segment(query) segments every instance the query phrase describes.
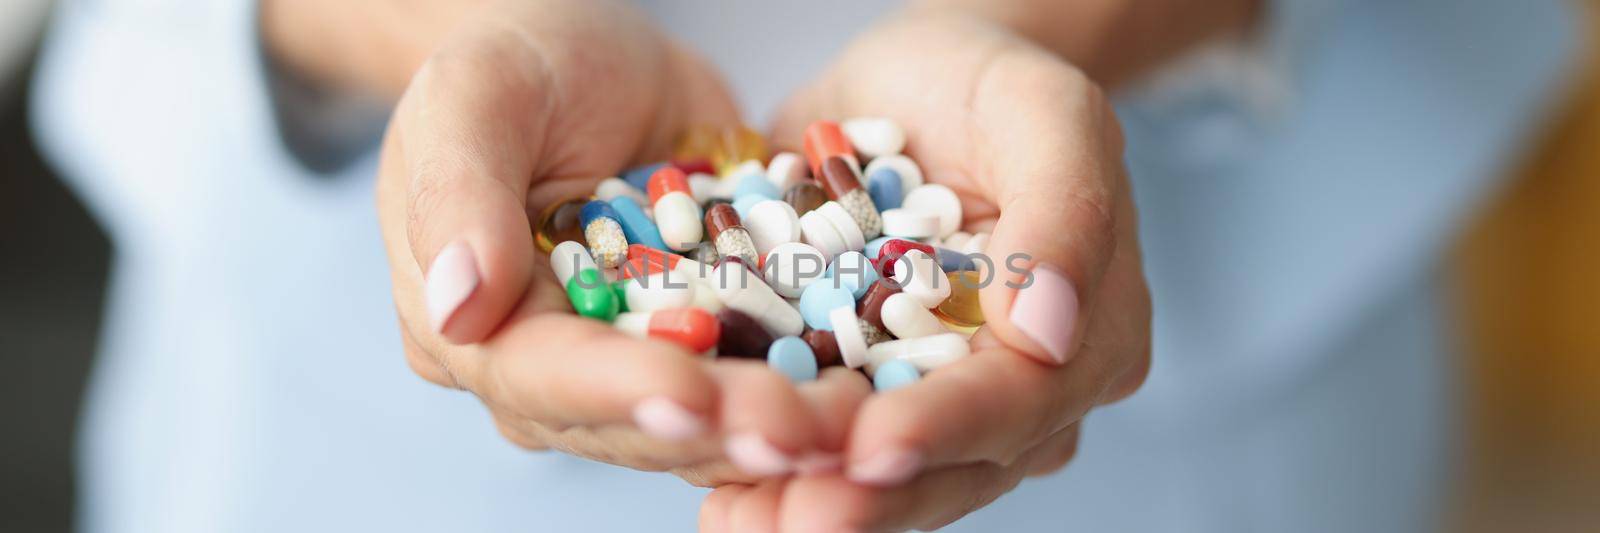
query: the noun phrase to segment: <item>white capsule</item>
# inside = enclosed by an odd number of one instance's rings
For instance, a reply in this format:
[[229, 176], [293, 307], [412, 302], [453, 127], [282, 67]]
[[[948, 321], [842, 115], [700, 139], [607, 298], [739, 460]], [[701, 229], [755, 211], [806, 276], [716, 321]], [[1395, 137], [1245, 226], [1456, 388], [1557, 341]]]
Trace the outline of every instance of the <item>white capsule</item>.
[[874, 158], [867, 166], [862, 176], [869, 179], [878, 169], [886, 167], [895, 170], [902, 180], [902, 192], [907, 193], [924, 184], [924, 176], [919, 166], [911, 159], [902, 155], [887, 155], [880, 157]]
[[699, 204], [689, 195], [674, 191], [661, 196], [654, 205], [654, 215], [660, 234], [670, 249], [681, 252], [691, 250], [698, 246], [703, 236], [703, 226]]
[[829, 262], [840, 254], [847, 250], [846, 243], [833, 224], [818, 210], [811, 211], [800, 217], [800, 225], [804, 242], [812, 246], [822, 253]]
[[565, 288], [568, 282], [576, 273], [586, 269], [599, 269], [588, 250], [584, 246], [575, 241], [564, 241], [553, 248], [550, 257], [550, 263], [553, 271], [561, 287]]
[[731, 189], [726, 186], [720, 178], [709, 174], [701, 173], [693, 173], [686, 178], [693, 198], [697, 204], [702, 204], [714, 198], [728, 198], [731, 194]]
[[798, 242], [801, 237], [801, 229], [798, 215], [792, 205], [780, 200], [764, 200], [753, 205], [741, 222], [750, 234], [758, 253], [764, 256], [778, 246], [785, 243]]
[[597, 199], [608, 202], [616, 197], [627, 196], [635, 200], [638, 205], [643, 206], [650, 204], [646, 194], [624, 180], [614, 177], [610, 177], [601, 181], [596, 187], [594, 195]]
[[980, 232], [965, 241], [958, 249], [961, 253], [970, 255], [977, 254], [984, 254], [990, 240], [990, 234], [986, 232]]
[[894, 121], [884, 118], [853, 118], [841, 123], [840, 128], [856, 150], [869, 159], [898, 154], [903, 150], [906, 141], [903, 129]]
[[728, 307], [745, 313], [761, 322], [767, 331], [775, 337], [798, 336], [803, 332], [804, 322], [799, 312], [758, 277], [738, 262], [729, 261], [718, 265], [713, 274], [713, 285], [719, 299]]
[[849, 307], [839, 307], [829, 312], [829, 318], [842, 360], [848, 368], [859, 368], [868, 363], [869, 345], [861, 329], [862, 325], [853, 308]]
[[935, 258], [919, 250], [909, 250], [895, 262], [893, 279], [901, 285], [902, 293], [912, 296], [925, 308], [934, 308], [950, 296], [951, 287], [946, 275]]
[[914, 210], [937, 214], [940, 222], [939, 238], [954, 233], [960, 229], [963, 213], [960, 199], [950, 188], [937, 184], [926, 184], [911, 190], [906, 196], [902, 204], [901, 209]]
[[829, 222], [843, 239], [844, 243], [844, 251], [860, 250], [865, 247], [866, 238], [860, 225], [855, 222], [849, 211], [836, 201], [829, 201], [818, 207], [815, 211], [821, 213]]
[[778, 246], [765, 256], [763, 267], [767, 280], [775, 292], [786, 298], [798, 298], [805, 288], [825, 274], [827, 265], [821, 252], [809, 245], [802, 243], [787, 243]]
[[774, 156], [768, 164], [766, 174], [768, 180], [776, 186], [780, 192], [785, 191], [802, 181], [808, 174], [808, 164], [804, 157], [791, 152], [781, 152]]
[[628, 310], [632, 312], [647, 312], [663, 309], [688, 307], [692, 305], [695, 299], [694, 286], [695, 281], [678, 275], [669, 275], [667, 271], [629, 280], [626, 285], [625, 294]]
[[901, 339], [908, 339], [928, 336], [947, 332], [939, 320], [913, 296], [903, 293], [897, 293], [888, 297], [882, 304], [880, 311], [880, 319], [888, 332]]
[[969, 342], [962, 335], [954, 333], [942, 333], [924, 337], [887, 341], [869, 346], [865, 365], [869, 374], [873, 373], [879, 365], [891, 360], [903, 360], [911, 364], [924, 373], [966, 357], [970, 352]]
[[883, 224], [883, 235], [907, 239], [925, 239], [935, 236], [940, 230], [940, 218], [938, 214], [917, 210], [898, 208], [886, 210], [880, 213]]

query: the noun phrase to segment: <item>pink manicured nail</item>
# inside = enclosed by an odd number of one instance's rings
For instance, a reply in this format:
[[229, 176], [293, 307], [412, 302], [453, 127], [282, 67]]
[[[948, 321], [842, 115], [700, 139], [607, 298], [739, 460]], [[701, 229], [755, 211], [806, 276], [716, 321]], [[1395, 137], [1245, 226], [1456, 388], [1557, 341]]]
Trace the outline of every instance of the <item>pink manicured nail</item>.
[[843, 464], [843, 459], [838, 453], [813, 452], [803, 457], [795, 463], [795, 469], [798, 474], [808, 476], [826, 474], [838, 472]]
[[633, 410], [633, 416], [638, 427], [650, 436], [664, 440], [677, 441], [685, 440], [701, 435], [706, 430], [706, 424], [702, 419], [668, 398], [656, 396], [644, 400], [638, 403]]
[[460, 240], [446, 246], [435, 258], [427, 273], [425, 291], [427, 311], [434, 330], [441, 331], [451, 316], [473, 292], [479, 284], [480, 280], [475, 258], [470, 247]]
[[730, 437], [726, 442], [725, 450], [731, 461], [748, 474], [759, 476], [774, 476], [786, 474], [793, 470], [793, 462], [788, 455], [779, 450], [758, 433], [745, 433]]
[[1009, 316], [1013, 325], [1044, 348], [1055, 364], [1063, 364], [1072, 354], [1073, 329], [1075, 328], [1078, 303], [1076, 292], [1070, 280], [1053, 267], [1042, 264], [1033, 269], [1033, 283], [1026, 288], [1020, 289], [1013, 303]]
[[896, 448], [890, 448], [879, 452], [862, 461], [850, 465], [847, 476], [852, 481], [860, 484], [883, 487], [897, 486], [906, 482], [915, 476], [922, 463], [922, 455], [917, 452]]

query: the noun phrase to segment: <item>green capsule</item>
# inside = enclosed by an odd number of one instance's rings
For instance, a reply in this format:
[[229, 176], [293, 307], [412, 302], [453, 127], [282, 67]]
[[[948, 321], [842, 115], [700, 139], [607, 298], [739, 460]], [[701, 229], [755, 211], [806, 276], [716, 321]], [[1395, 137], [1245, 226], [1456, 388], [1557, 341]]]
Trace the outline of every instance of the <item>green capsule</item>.
[[617, 298], [619, 305], [618, 305], [620, 312], [629, 312], [626, 296], [626, 287], [630, 280], [617, 280], [610, 285]]
[[597, 269], [584, 269], [570, 279], [566, 287], [570, 302], [579, 315], [609, 322], [613, 320], [619, 312], [620, 305], [617, 293], [607, 284]]

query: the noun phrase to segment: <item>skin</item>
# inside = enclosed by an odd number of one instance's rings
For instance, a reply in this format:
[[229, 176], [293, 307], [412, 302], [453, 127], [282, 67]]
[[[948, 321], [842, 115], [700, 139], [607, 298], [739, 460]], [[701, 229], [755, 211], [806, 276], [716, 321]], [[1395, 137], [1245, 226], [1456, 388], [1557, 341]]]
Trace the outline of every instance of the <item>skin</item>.
[[[817, 82], [801, 90], [781, 111], [772, 134], [778, 145], [798, 148], [800, 130], [812, 120], [871, 115], [892, 117], [908, 130], [908, 153], [922, 164], [930, 181], [948, 185], [962, 197], [968, 231], [992, 231], [991, 257], [1021, 252], [1066, 274], [1078, 293], [1077, 351], [1060, 366], [1006, 317], [1017, 291], [995, 282], [980, 297], [990, 325], [974, 339], [974, 355], [931, 374], [918, 386], [874, 396], [858, 373], [832, 369], [816, 382], [793, 387], [759, 363], [701, 360], [669, 345], [624, 337], [605, 325], [574, 317], [529, 234], [529, 220], [545, 205], [591, 190], [598, 179], [640, 162], [663, 159], [675, 133], [695, 124], [736, 124], [738, 115], [718, 75], [622, 2], [572, 0], [432, 2], [265, 0], [261, 30], [276, 61], [329, 86], [399, 99], [384, 145], [377, 198], [408, 364], [424, 379], [480, 397], [506, 439], [530, 449], [552, 449], [632, 468], [670, 471], [697, 485], [715, 487], [702, 509], [702, 528], [711, 531], [895, 530], [941, 526], [997, 498], [1027, 475], [1055, 471], [1072, 458], [1084, 413], [1136, 391], [1149, 369], [1149, 296], [1143, 280], [1118, 125], [1096, 79], [1117, 83], [1208, 31], [1184, 31], [1160, 38], [1124, 38], [1107, 47], [1106, 28], [1172, 29], [1193, 6], [1168, 0], [1069, 3], [925, 2], [891, 17], [860, 38]], [[441, 248], [461, 241], [471, 247], [482, 282], [440, 330], [429, 323], [422, 294], [427, 270]], [[754, 432], [791, 456], [810, 460], [805, 475], [763, 479], [740, 472], [722, 453], [723, 437]], [[666, 397], [708, 421], [709, 433], [670, 443], [643, 434], [630, 421], [631, 407], [650, 397]], [[872, 486], [850, 481], [852, 466], [885, 449], [912, 450], [921, 458], [914, 479]], [[1239, 23], [1226, 17], [1193, 19], [1202, 29]], [[394, 24], [356, 24], [364, 16], [383, 16]], [[1084, 31], [1063, 31], [1065, 19], [1084, 24]], [[1050, 35], [1085, 35], [1056, 42]]]

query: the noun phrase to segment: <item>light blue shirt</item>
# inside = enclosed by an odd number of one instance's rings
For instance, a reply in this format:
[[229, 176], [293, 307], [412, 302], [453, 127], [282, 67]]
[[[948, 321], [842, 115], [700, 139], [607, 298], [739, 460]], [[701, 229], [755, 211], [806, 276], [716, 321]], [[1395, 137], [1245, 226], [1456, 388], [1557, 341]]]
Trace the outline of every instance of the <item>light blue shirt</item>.
[[[1265, 118], [1224, 87], [1140, 96], [1121, 105], [1155, 308], [1155, 365], [1146, 387], [1132, 399], [1090, 415], [1077, 460], [1062, 474], [1035, 480], [951, 528], [960, 531], [1420, 531], [1430, 528], [1449, 465], [1446, 345], [1441, 343], [1433, 285], [1438, 253], [1536, 125], [1573, 49], [1574, 15], [1560, 0], [1411, 0], [1327, 2], [1287, 0], [1274, 13], [1271, 59], [1289, 70], [1286, 106]], [[375, 154], [367, 152], [329, 178], [315, 177], [283, 147], [260, 62], [251, 1], [66, 1], [59, 8], [39, 71], [34, 107], [39, 140], [116, 243], [107, 319], [83, 421], [81, 525], [92, 531], [285, 531], [304, 530], [597, 531], [692, 530], [702, 491], [668, 477], [518, 450], [501, 439], [473, 397], [425, 384], [403, 365], [371, 194]], [[765, 109], [820, 68], [887, 0], [833, 4], [662, 2], [647, 7], [725, 68], [751, 109]]]

